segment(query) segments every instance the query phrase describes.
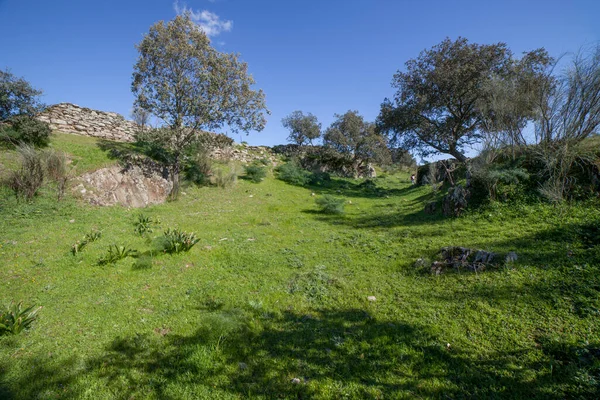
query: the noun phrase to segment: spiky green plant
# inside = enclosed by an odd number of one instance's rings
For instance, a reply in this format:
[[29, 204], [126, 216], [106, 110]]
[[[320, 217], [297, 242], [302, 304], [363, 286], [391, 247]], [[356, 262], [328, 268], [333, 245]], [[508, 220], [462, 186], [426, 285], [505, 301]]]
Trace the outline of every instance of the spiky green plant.
[[189, 233], [182, 231], [178, 229], [169, 229], [163, 233], [165, 234], [162, 239], [162, 250], [166, 253], [172, 254], [173, 253], [186, 252], [190, 250], [199, 240], [194, 233]]
[[36, 318], [39, 311], [42, 307], [35, 308], [35, 306], [31, 306], [23, 309], [22, 302], [15, 304], [12, 302], [0, 316], [0, 335], [7, 334], [17, 334], [30, 327]]
[[114, 244], [110, 244], [108, 248], [107, 254], [98, 260], [99, 265], [113, 264], [118, 261], [127, 257], [134, 257], [138, 255], [137, 250], [129, 248], [125, 245], [122, 246]]
[[135, 233], [141, 236], [146, 236], [153, 232], [155, 226], [160, 226], [160, 220], [151, 217], [142, 213], [139, 213], [136, 220], [134, 223], [135, 229]]

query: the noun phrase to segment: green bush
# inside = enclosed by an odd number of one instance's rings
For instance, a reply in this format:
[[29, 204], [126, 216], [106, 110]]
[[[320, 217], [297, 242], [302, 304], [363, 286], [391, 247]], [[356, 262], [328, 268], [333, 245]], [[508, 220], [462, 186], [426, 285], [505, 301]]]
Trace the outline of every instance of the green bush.
[[300, 186], [304, 186], [308, 184], [310, 180], [310, 173], [302, 168], [297, 161], [291, 161], [282, 165], [277, 168], [277, 177], [281, 180], [291, 184]]
[[327, 214], [340, 214], [344, 212], [345, 200], [343, 199], [334, 197], [330, 195], [325, 195], [320, 197], [315, 200], [316, 204], [320, 207], [320, 211]]
[[309, 183], [312, 185], [316, 185], [321, 186], [326, 184], [326, 183], [331, 181], [331, 175], [326, 172], [316, 171], [311, 173], [309, 179]]
[[30, 327], [36, 318], [39, 311], [42, 307], [35, 309], [33, 305], [24, 309], [22, 307], [22, 301], [16, 304], [12, 303], [7, 307], [5, 311], [0, 314], [0, 336], [4, 334], [17, 334]]
[[248, 179], [255, 183], [259, 183], [260, 182], [265, 178], [267, 173], [267, 169], [265, 167], [257, 165], [248, 165], [244, 167], [245, 169], [245, 174], [247, 178]]
[[190, 250], [199, 240], [194, 233], [189, 233], [182, 231], [178, 229], [169, 229], [163, 233], [165, 234], [161, 239], [161, 247], [163, 252], [171, 254], [175, 253], [186, 252]]
[[185, 179], [198, 185], [203, 185], [207, 183], [212, 169], [212, 164], [208, 153], [205, 149], [200, 148], [187, 158], [186, 164], [184, 170]]
[[2, 130], [2, 136], [5, 140], [15, 144], [20, 143], [28, 144], [39, 147], [44, 147], [48, 145], [51, 133], [50, 127], [46, 122], [40, 121], [28, 115], [19, 115], [10, 118], [9, 122], [10, 126]]

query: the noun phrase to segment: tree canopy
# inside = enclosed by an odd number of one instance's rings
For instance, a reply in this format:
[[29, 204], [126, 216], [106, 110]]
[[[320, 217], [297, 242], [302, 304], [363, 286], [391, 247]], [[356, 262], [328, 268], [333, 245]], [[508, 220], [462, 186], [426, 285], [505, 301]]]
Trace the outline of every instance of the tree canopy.
[[352, 157], [355, 167], [357, 171], [368, 163], [373, 162], [384, 163], [390, 161], [390, 154], [385, 137], [376, 132], [374, 123], [368, 122], [356, 111], [349, 110], [344, 114], [335, 114], [336, 119], [326, 131], [324, 135], [324, 145], [334, 149], [342, 154]]
[[163, 20], [153, 25], [138, 46], [139, 57], [134, 67], [132, 91], [136, 98], [134, 106], [145, 110], [162, 120], [170, 130], [170, 139], [166, 141], [162, 140], [172, 154], [171, 176], [174, 184], [173, 197], [176, 197], [179, 189], [179, 174], [181, 167], [181, 161], [185, 148], [193, 143], [201, 130], [211, 131], [225, 127], [233, 131], [262, 130], [266, 123], [265, 115], [266, 109], [264, 92], [252, 90], [254, 79], [247, 73], [247, 64], [239, 60], [238, 55], [221, 53], [214, 49], [205, 33], [193, 22], [188, 12], [165, 24]]
[[282, 119], [282, 125], [291, 132], [288, 137], [288, 141], [300, 145], [312, 144], [314, 139], [318, 139], [321, 135], [321, 125], [318, 121], [317, 117], [310, 113], [305, 115], [302, 111], [294, 111], [289, 115]]
[[16, 77], [8, 70], [0, 71], [0, 121], [5, 120], [16, 115], [32, 115], [38, 112], [43, 108], [43, 104], [40, 102], [39, 97], [43, 91], [34, 88], [25, 79]]
[[[409, 60], [406, 64], [406, 72], [399, 71], [394, 75], [392, 86], [397, 89], [393, 101], [386, 98], [381, 106], [381, 111], [377, 121], [378, 129], [382, 132], [388, 134], [392, 142], [408, 149], [413, 149], [424, 156], [439, 153], [445, 153], [451, 155], [460, 161], [466, 161], [465, 149], [480, 140], [488, 127], [492, 94], [492, 82], [496, 80], [503, 81], [510, 77], [515, 65], [511, 52], [504, 43], [485, 45], [470, 43], [464, 37], [453, 41], [447, 38], [436, 46], [422, 52], [417, 59]], [[535, 50], [527, 60], [545, 63], [544, 50]], [[528, 66], [535, 69], [535, 65]]]

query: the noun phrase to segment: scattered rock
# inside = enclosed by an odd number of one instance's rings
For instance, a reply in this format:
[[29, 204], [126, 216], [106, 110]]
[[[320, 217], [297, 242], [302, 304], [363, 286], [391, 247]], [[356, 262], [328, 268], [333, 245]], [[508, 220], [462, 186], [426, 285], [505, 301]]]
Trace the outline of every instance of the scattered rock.
[[370, 302], [375, 302], [377, 300], [375, 296], [368, 296], [367, 299]]
[[432, 274], [438, 275], [444, 272], [448, 269], [452, 269], [457, 271], [466, 270], [476, 272], [482, 271], [491, 266], [495, 265], [498, 259], [497, 253], [481, 250], [475, 250], [470, 248], [455, 246], [451, 246], [442, 248], [437, 256], [437, 260], [431, 263], [424, 258], [417, 259], [414, 265], [417, 268], [426, 270], [429, 269]]
[[290, 381], [294, 384], [300, 384], [301, 382], [302, 381], [298, 378], [294, 378]]
[[432, 215], [430, 214], [435, 214], [437, 205], [437, 202], [431, 202], [427, 203], [424, 209], [424, 212], [427, 214]]
[[516, 253], [513, 250], [506, 255], [505, 260], [506, 263], [512, 263], [516, 261], [517, 261], [518, 257]]

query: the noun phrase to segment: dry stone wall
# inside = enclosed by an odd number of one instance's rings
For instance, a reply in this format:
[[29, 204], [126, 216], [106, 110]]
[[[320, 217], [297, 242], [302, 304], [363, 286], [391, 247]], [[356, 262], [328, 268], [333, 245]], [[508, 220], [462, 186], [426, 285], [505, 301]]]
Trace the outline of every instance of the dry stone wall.
[[101, 138], [118, 141], [133, 141], [133, 137], [136, 127], [135, 123], [126, 119], [119, 114], [112, 112], [107, 112], [95, 110], [68, 103], [61, 103], [49, 107], [43, 112], [38, 115], [37, 118], [50, 124], [51, 129], [63, 132]]

